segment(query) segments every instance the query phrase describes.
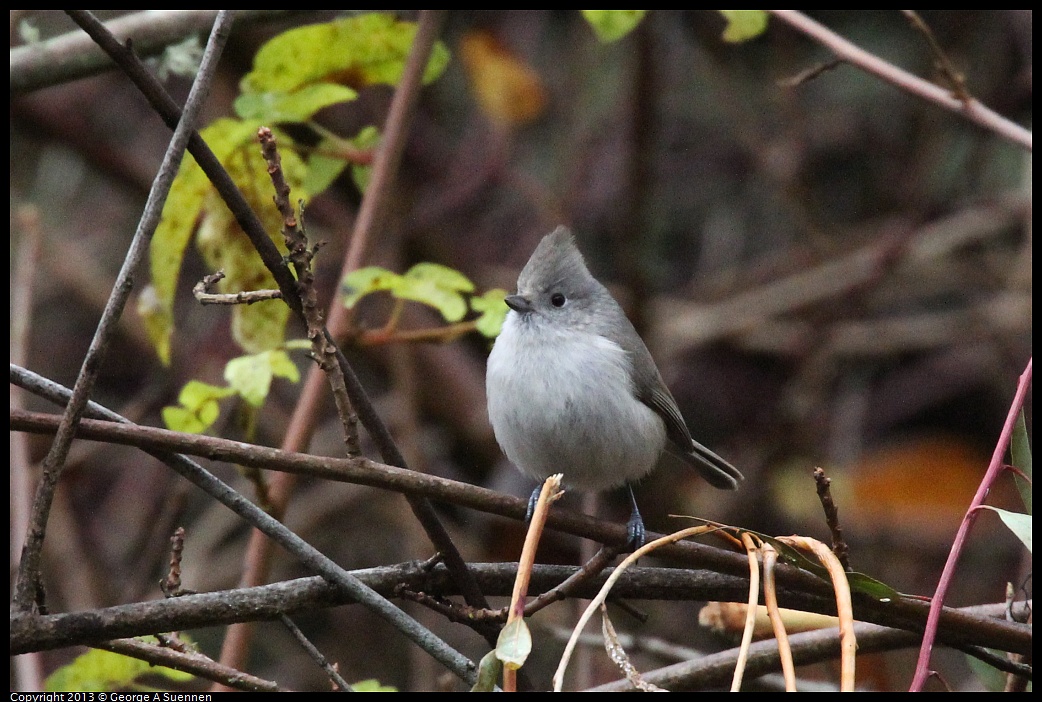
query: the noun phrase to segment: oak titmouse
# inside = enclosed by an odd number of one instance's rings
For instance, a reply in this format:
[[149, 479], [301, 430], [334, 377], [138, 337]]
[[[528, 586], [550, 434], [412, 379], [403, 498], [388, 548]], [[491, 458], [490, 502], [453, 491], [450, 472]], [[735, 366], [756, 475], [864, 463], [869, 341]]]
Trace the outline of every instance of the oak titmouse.
[[635, 548], [644, 543], [644, 527], [632, 490], [632, 484], [653, 470], [664, 448], [695, 468], [716, 488], [735, 489], [743, 477], [737, 469], [693, 439], [645, 344], [607, 289], [591, 276], [569, 230], [562, 226], [542, 239], [518, 278], [517, 293], [504, 298], [510, 310], [488, 360], [486, 385], [489, 415], [498, 442], [509, 459], [523, 472], [541, 481], [555, 473], [564, 473], [564, 485], [587, 491], [599, 491], [623, 485], [629, 487], [633, 511], [628, 525], [631, 545]]

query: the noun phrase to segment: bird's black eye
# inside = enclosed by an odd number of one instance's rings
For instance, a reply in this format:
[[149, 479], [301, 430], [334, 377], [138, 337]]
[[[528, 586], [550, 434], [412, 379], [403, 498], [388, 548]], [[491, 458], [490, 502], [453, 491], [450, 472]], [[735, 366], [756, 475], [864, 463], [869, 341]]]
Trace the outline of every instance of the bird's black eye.
[[555, 293], [551, 296], [550, 301], [553, 306], [558, 308], [563, 307], [566, 302], [566, 297], [561, 293]]

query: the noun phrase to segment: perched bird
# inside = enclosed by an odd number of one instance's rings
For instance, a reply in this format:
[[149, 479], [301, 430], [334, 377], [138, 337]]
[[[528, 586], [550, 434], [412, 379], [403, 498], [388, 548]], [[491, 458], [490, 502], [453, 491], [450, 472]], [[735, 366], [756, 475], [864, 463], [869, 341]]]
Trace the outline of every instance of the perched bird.
[[[664, 448], [693, 467], [714, 487], [733, 490], [744, 476], [728, 462], [694, 440], [647, 347], [608, 290], [591, 276], [568, 228], [559, 227], [540, 242], [518, 278], [517, 293], [504, 298], [510, 310], [488, 359], [486, 385], [489, 415], [496, 439], [506, 455], [522, 472], [542, 481], [554, 473], [564, 473], [564, 485], [586, 491], [601, 491], [626, 484], [633, 504], [627, 532], [634, 549], [644, 544], [644, 528], [631, 485], [653, 470]], [[537, 487], [530, 502], [529, 517], [539, 493]]]

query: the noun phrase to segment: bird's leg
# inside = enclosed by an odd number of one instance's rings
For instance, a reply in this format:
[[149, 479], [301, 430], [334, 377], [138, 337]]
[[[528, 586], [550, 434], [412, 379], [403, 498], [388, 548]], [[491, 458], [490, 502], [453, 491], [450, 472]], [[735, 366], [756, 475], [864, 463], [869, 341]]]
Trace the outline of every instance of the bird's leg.
[[542, 487], [542, 483], [540, 483], [532, 492], [529, 499], [525, 517], [525, 524], [529, 525], [534, 514], [534, 511], [541, 493]]
[[642, 517], [639, 511], [632, 485], [627, 485], [629, 492], [632, 508], [631, 515], [627, 524], [627, 529], [629, 541], [629, 545], [634, 551], [642, 547], [645, 542], [645, 528]]

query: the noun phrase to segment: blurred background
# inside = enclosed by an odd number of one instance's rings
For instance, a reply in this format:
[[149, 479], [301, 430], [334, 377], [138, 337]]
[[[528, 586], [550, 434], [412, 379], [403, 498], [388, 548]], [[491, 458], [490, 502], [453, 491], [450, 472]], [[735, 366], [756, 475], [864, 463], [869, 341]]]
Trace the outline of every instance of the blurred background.
[[[846, 64], [805, 76], [833, 58], [825, 49], [773, 20], [764, 36], [740, 45], [724, 43], [722, 17], [711, 11], [652, 11], [629, 37], [603, 45], [577, 11], [451, 11], [441, 36], [453, 57], [441, 78], [424, 88], [389, 209], [368, 248], [365, 263], [402, 271], [422, 260], [462, 270], [480, 289], [510, 288], [539, 238], [561, 223], [572, 227], [594, 275], [611, 288], [645, 338], [695, 437], [739, 467], [748, 479], [737, 493], [721, 493], [667, 462], [636, 492], [648, 527], [661, 532], [689, 525], [668, 515], [695, 515], [776, 535], [796, 533], [829, 539], [810, 473], [820, 465], [831, 478], [854, 568], [909, 593], [931, 595], [958, 524], [980, 481], [1031, 349], [1031, 157], [1022, 148]], [[24, 365], [63, 384], [72, 385], [170, 134], [123, 75], [109, 72], [11, 96], [10, 171], [12, 297], [26, 272], [16, 261], [30, 228], [40, 235], [28, 317]], [[53, 514], [46, 552], [51, 611], [75, 610], [157, 597], [170, 531], [186, 526], [185, 586], [200, 591], [236, 586], [248, 531], [239, 520], [143, 453], [77, 442]], [[451, 343], [354, 348], [347, 352], [413, 468], [523, 496], [533, 488], [500, 455], [484, 407], [484, 365], [490, 341], [474, 334]], [[133, 309], [128, 310], [93, 397], [141, 423], [161, 426], [160, 411], [190, 378], [219, 384], [225, 361], [241, 354], [229, 335], [227, 309], [196, 306], [189, 289], [209, 271], [192, 248], [183, 273], [171, 367], [160, 364]], [[286, 524], [346, 568], [384, 565], [432, 555], [401, 496], [365, 488], [304, 481], [290, 504]], [[921, 14], [976, 99], [1030, 128], [1032, 96], [1031, 11], [936, 11]], [[404, 689], [436, 689], [441, 670], [378, 620], [347, 607], [312, 614], [299, 622], [349, 681], [374, 677]], [[949, 605], [1002, 601], [1007, 580], [1018, 586], [1031, 567], [1017, 541], [988, 514], [976, 523]], [[937, 78], [928, 44], [898, 11], [834, 12], [812, 16], [872, 53], [927, 79]], [[307, 205], [308, 236], [329, 242], [315, 261], [320, 288], [331, 305], [361, 194], [347, 176]], [[332, 19], [334, 14], [291, 12], [247, 19], [232, 34], [203, 122], [225, 116], [259, 45], [289, 27]], [[438, 508], [468, 561], [517, 560], [523, 535], [520, 524], [444, 505]], [[276, 624], [261, 624], [250, 671], [297, 689], [324, 687], [323, 679]], [[652, 614], [648, 624], [627, 620], [631, 633], [708, 647], [730, 645], [705, 634], [693, 640], [696, 604], [636, 603]], [[384, 121], [393, 90], [373, 86], [355, 102], [321, 112], [323, 126], [345, 136]], [[301, 386], [278, 380], [259, 420], [257, 443], [279, 446]], [[878, 689], [906, 689], [915, 652], [859, 662], [859, 683]], [[59, 11], [22, 11], [11, 15], [12, 46], [23, 41], [25, 22], [47, 37], [75, 30]], [[476, 661], [487, 646], [469, 630], [409, 609]], [[536, 617], [537, 646], [550, 660], [561, 645], [551, 630], [575, 616], [562, 604]], [[343, 455], [338, 424], [330, 402], [310, 452]], [[578, 540], [550, 533], [539, 557], [544, 562], [577, 563]], [[964, 660], [941, 652], [938, 660], [956, 689], [975, 689]], [[275, 578], [307, 575], [299, 563], [276, 551]], [[361, 309], [356, 321], [377, 328], [387, 310], [378, 301]], [[1019, 510], [1010, 481], [1004, 480], [988, 503]], [[403, 326], [435, 326], [438, 316], [410, 305]], [[608, 496], [598, 511], [621, 521], [629, 511], [622, 496]], [[217, 655], [222, 630], [193, 632], [205, 652]], [[602, 653], [594, 653], [593, 683], [617, 677]], [[242, 437], [229, 405], [215, 434]], [[166, 87], [182, 102], [191, 83], [170, 75]], [[533, 660], [532, 679], [545, 686], [553, 669]], [[31, 459], [41, 460], [50, 440], [30, 436]], [[223, 464], [217, 474], [248, 492], [249, 484]], [[76, 652], [55, 651], [46, 657], [56, 667]], [[830, 678], [831, 666], [801, 673]], [[668, 662], [648, 654], [643, 669]]]

